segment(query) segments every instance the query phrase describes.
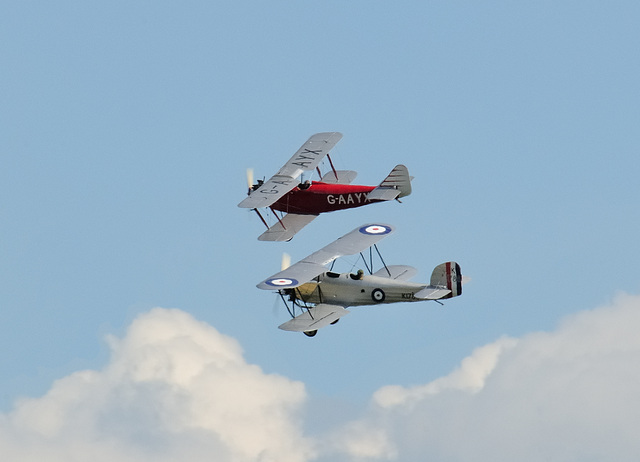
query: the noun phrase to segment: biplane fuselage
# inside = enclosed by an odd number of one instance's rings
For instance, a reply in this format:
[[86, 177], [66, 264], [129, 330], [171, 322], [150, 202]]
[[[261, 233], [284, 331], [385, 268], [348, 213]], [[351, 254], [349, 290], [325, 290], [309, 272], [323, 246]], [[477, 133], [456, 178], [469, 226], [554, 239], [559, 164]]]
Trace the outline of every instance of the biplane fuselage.
[[[437, 265], [432, 272], [429, 285], [407, 281], [418, 272], [415, 268], [405, 265], [386, 265], [374, 274], [366, 275], [360, 269], [356, 274], [346, 273], [341, 274], [325, 270], [327, 265], [342, 256], [357, 254], [372, 246], [377, 249], [376, 242], [395, 231], [393, 226], [379, 223], [371, 223], [362, 225], [308, 256], [259, 283], [257, 287], [263, 290], [277, 290], [286, 306], [286, 295], [291, 303], [291, 308], [287, 307], [292, 319], [280, 325], [280, 329], [290, 331], [303, 332], [309, 336], [315, 335], [318, 329], [335, 323], [343, 316], [350, 312], [344, 308], [351, 306], [430, 300], [438, 300], [455, 297], [462, 294], [463, 277], [458, 263], [451, 261]], [[372, 263], [366, 267], [371, 272], [373, 267]], [[296, 309], [300, 310], [302, 314], [296, 315]]]
[[327, 272], [317, 277], [319, 281], [306, 283], [289, 292], [297, 299], [307, 303], [319, 304], [320, 303], [333, 304], [345, 307], [390, 303], [424, 301], [414, 295], [429, 285], [405, 281], [401, 281], [373, 275], [365, 275], [361, 277], [350, 273], [339, 273]]
[[332, 184], [314, 181], [308, 188], [303, 189], [296, 187], [286, 194], [272, 205], [273, 209], [286, 213], [292, 213], [304, 215], [317, 215], [322, 213], [358, 207], [382, 201], [374, 199], [368, 199], [368, 194], [377, 187], [372, 186], [337, 184]]

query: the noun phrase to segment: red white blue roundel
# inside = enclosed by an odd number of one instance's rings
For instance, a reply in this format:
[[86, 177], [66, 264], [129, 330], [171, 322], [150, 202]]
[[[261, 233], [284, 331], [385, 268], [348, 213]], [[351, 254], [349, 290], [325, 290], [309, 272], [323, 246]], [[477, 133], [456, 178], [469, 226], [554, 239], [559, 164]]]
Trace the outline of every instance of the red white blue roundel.
[[364, 234], [372, 235], [376, 235], [387, 234], [391, 232], [391, 228], [387, 226], [381, 225], [373, 224], [366, 226], [362, 227], [359, 231]]
[[298, 285], [298, 281], [294, 279], [284, 278], [277, 278], [275, 279], [271, 279], [266, 281], [265, 280], [266, 284], [276, 287], [288, 287]]

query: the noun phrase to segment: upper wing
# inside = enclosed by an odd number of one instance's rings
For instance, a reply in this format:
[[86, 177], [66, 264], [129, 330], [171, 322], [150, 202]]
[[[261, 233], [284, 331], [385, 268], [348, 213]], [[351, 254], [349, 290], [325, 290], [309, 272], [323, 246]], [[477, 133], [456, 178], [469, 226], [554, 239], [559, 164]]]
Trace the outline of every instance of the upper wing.
[[380, 224], [366, 224], [357, 228], [284, 270], [268, 278], [256, 286], [261, 289], [268, 290], [297, 287], [319, 275], [325, 271], [325, 266], [340, 256], [351, 255], [358, 253], [373, 245], [387, 235], [392, 233], [395, 229], [392, 225]]
[[305, 171], [315, 169], [320, 162], [339, 141], [342, 137], [342, 134], [337, 132], [327, 132], [315, 134], [311, 136], [282, 168], [272, 177], [261, 185], [258, 189], [251, 191], [249, 196], [238, 204], [239, 207], [248, 208], [254, 208], [267, 207], [271, 205], [293, 188], [297, 183], [297, 178]]

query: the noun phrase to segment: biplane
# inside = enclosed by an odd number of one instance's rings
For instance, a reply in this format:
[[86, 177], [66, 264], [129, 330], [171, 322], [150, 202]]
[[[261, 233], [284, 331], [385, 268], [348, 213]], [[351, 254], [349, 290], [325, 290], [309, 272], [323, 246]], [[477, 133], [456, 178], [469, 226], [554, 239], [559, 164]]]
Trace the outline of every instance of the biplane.
[[[336, 132], [326, 132], [312, 135], [278, 172], [266, 181], [260, 180], [253, 184], [253, 172], [249, 169], [247, 175], [248, 187], [248, 197], [239, 203], [239, 207], [253, 209], [268, 229], [257, 239], [264, 241], [288, 241], [299, 231], [322, 213], [358, 207], [382, 201], [397, 200], [411, 194], [411, 178], [406, 167], [398, 164], [385, 179], [377, 186], [350, 185], [357, 175], [356, 171], [336, 170], [329, 155], [330, 150], [341, 140], [343, 134]], [[271, 227], [258, 209], [269, 208], [277, 220]], [[301, 181], [300, 177], [304, 172], [315, 171], [319, 174], [320, 181]], [[326, 156], [332, 169], [322, 176], [319, 164]], [[275, 211], [285, 214], [280, 217]]]
[[[357, 228], [312, 254], [259, 283], [257, 287], [264, 290], [277, 290], [288, 309], [292, 319], [280, 325], [279, 329], [304, 333], [308, 336], [314, 336], [320, 328], [336, 323], [340, 318], [348, 313], [347, 307], [402, 302], [413, 302], [429, 300], [437, 301], [462, 295], [463, 278], [459, 264], [452, 261], [435, 266], [429, 283], [419, 283], [408, 281], [418, 272], [415, 268], [403, 265], [387, 266], [379, 252], [375, 243], [394, 232], [394, 227], [387, 224], [366, 224]], [[366, 264], [362, 251], [375, 248], [384, 266], [373, 274], [373, 264], [371, 256], [371, 266], [366, 265], [371, 274], [365, 275], [361, 269], [356, 273], [336, 273], [327, 269], [327, 265], [339, 257], [360, 254]]]

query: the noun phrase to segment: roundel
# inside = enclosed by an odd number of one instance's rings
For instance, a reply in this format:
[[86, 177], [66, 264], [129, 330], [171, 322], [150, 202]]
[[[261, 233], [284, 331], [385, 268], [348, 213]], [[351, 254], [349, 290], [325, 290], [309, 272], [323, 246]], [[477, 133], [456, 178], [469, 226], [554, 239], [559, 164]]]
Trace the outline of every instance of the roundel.
[[271, 279], [266, 281], [266, 284], [276, 287], [286, 287], [293, 286], [298, 284], [298, 281], [294, 279], [282, 278], [277, 278], [275, 279]]
[[371, 293], [372, 300], [379, 303], [383, 302], [385, 299], [385, 294], [383, 290], [378, 288], [375, 288]]
[[387, 234], [391, 232], [391, 228], [390, 227], [383, 225], [373, 224], [360, 228], [360, 232], [364, 234], [373, 235]]

